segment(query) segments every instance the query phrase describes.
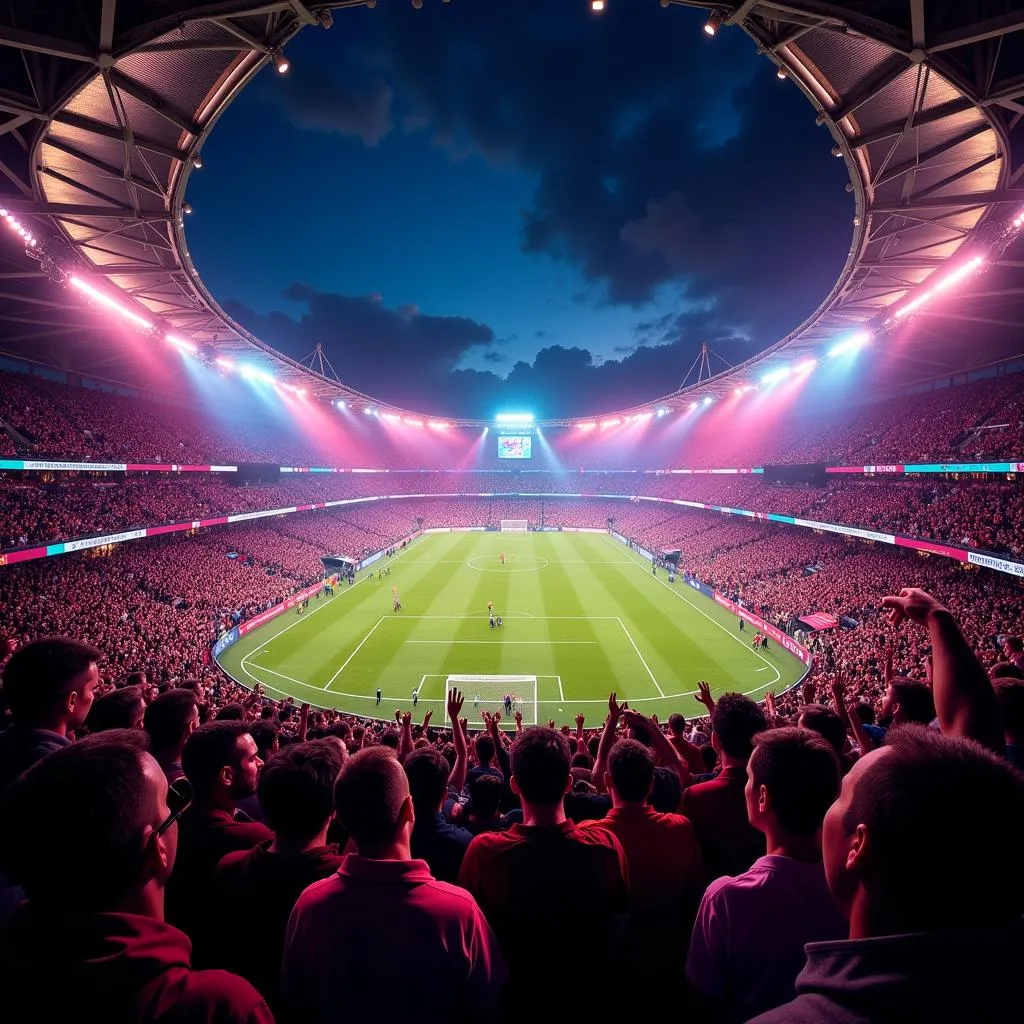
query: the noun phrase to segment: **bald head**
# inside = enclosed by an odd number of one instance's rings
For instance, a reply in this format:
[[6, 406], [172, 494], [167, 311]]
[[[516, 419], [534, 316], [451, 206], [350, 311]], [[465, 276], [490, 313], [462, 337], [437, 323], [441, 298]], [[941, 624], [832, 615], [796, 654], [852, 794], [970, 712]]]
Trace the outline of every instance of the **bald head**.
[[362, 853], [398, 841], [406, 825], [411, 824], [412, 818], [410, 790], [405, 772], [390, 747], [377, 746], [360, 751], [346, 761], [335, 784], [334, 797], [337, 818], [350, 834]]

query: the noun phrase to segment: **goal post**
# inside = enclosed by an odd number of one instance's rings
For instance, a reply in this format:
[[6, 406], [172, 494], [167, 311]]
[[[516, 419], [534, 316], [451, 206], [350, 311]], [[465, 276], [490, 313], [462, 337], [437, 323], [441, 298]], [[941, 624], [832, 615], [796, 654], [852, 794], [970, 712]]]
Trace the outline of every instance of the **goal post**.
[[[462, 692], [464, 699], [463, 716], [467, 718], [471, 727], [482, 727], [481, 711], [491, 712], [500, 711], [504, 719], [512, 719], [506, 712], [505, 697], [511, 697], [513, 711], [520, 711], [524, 725], [537, 725], [538, 718], [537, 675], [453, 674], [446, 677], [446, 692], [455, 687]], [[445, 709], [445, 720], [447, 723], [447, 709]]]
[[528, 520], [524, 519], [502, 519], [500, 522], [500, 532], [528, 532]]

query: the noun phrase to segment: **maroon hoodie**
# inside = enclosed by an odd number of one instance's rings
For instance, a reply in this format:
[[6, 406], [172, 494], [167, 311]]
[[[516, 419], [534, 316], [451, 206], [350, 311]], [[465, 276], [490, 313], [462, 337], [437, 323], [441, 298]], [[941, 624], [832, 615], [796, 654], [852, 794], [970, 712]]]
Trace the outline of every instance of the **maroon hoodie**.
[[190, 966], [190, 942], [184, 933], [162, 921], [140, 915], [112, 913], [85, 914], [36, 912], [24, 902], [0, 934], [0, 989], [4, 1024], [67, 1024], [74, 1021], [101, 1021], [108, 1024], [273, 1024], [274, 1019], [261, 995], [245, 980], [223, 971], [193, 971]]

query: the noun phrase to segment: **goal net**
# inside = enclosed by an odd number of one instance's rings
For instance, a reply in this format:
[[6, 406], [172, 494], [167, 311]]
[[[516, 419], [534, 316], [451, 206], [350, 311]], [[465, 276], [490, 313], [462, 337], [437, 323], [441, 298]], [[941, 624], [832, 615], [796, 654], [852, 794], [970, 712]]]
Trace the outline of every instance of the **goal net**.
[[500, 528], [501, 532], [528, 532], [528, 520], [524, 519], [504, 519], [500, 521]]
[[[471, 728], [482, 728], [481, 711], [492, 713], [500, 711], [503, 718], [511, 721], [513, 716], [507, 713], [506, 697], [510, 698], [512, 711], [520, 711], [524, 725], [536, 725], [538, 720], [537, 691], [537, 677], [533, 675], [488, 675], [459, 674], [447, 676], [446, 691], [456, 687], [464, 695], [463, 717], [467, 718]], [[445, 716], [447, 722], [447, 710]]]

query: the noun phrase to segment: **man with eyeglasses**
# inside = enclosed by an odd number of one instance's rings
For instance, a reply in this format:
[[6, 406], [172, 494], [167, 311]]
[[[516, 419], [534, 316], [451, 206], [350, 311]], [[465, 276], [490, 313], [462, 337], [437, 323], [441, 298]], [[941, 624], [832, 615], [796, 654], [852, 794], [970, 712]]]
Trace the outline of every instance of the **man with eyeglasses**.
[[179, 818], [191, 799], [191, 786], [183, 779], [169, 787], [163, 771], [146, 749], [146, 735], [140, 730], [109, 730], [47, 755], [13, 784], [0, 800], [0, 863], [28, 894], [0, 938], [0, 986], [5, 1024], [62, 1024], [69, 1019], [137, 1021], [165, 1024], [218, 1020], [230, 1024], [272, 1024], [273, 1018], [260, 994], [245, 980], [223, 971], [192, 971], [188, 937], [164, 921], [164, 892], [175, 862]]

